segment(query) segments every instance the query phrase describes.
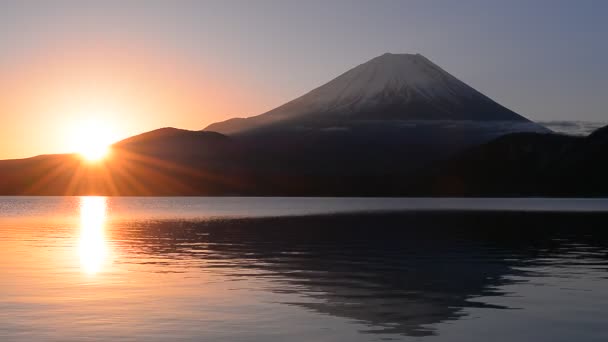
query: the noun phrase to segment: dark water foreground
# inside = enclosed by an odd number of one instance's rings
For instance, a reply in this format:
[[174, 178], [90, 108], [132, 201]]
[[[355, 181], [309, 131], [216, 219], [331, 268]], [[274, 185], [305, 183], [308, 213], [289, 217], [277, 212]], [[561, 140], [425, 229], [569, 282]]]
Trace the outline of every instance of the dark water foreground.
[[569, 213], [502, 211], [405, 211], [329, 214], [264, 218], [112, 219], [105, 198], [81, 199], [78, 219], [60, 221], [14, 215], [0, 221], [0, 341], [376, 341], [384, 340], [479, 341], [608, 341], [608, 212]]

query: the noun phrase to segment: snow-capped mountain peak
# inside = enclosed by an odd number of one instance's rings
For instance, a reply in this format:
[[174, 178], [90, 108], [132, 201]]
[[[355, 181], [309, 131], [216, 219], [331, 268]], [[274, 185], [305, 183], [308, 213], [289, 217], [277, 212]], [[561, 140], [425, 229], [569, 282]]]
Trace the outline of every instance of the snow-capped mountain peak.
[[334, 125], [338, 122], [355, 122], [366, 121], [440, 120], [478, 122], [500, 121], [515, 122], [530, 122], [527, 119], [498, 104], [453, 76], [420, 54], [396, 54], [386, 53], [355, 67], [323, 85], [294, 100], [263, 114], [245, 119], [238, 118], [210, 125], [205, 129], [227, 134], [243, 132], [276, 125], [318, 126], [327, 123]]
[[369, 105], [385, 100], [389, 97], [398, 97], [404, 100], [412, 100], [418, 97], [430, 100], [439, 99], [458, 101], [459, 96], [471, 97], [475, 95], [475, 91], [446, 72], [420, 54], [394, 54], [386, 53], [354, 68], [321, 87], [317, 88], [301, 98], [299, 102], [309, 101], [327, 109], [337, 108], [341, 105], [357, 104], [362, 106]]

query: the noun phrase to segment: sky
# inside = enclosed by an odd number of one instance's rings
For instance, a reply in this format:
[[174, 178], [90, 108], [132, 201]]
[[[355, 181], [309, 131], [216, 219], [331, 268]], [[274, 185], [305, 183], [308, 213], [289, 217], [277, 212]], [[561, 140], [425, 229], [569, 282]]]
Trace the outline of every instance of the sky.
[[535, 121], [608, 121], [604, 100], [608, 92], [608, 0], [560, 1], [481, 0], [367, 1], [287, 1], [198, 1], [190, 0], [54, 1], [4, 0], [0, 5], [0, 159], [19, 158], [42, 154], [71, 152], [90, 131], [102, 132], [111, 141], [165, 126], [197, 130], [217, 121], [260, 114], [309, 91], [355, 66], [384, 53], [420, 53], [463, 81], [505, 106]]

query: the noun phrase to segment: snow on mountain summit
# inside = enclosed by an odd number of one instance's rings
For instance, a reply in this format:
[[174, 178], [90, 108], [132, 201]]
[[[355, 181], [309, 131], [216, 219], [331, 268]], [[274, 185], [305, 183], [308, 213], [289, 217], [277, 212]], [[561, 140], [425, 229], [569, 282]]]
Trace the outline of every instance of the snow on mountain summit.
[[400, 97], [406, 100], [421, 97], [429, 100], [438, 99], [452, 100], [457, 101], [458, 96], [473, 96], [475, 91], [437, 66], [420, 54], [394, 54], [386, 53], [354, 68], [338, 77], [325, 85], [314, 90], [300, 100], [311, 100], [316, 103], [326, 105], [330, 108], [349, 103], [367, 104], [368, 101], [381, 101], [388, 97]]
[[226, 134], [235, 133], [277, 125], [320, 126], [323, 122], [333, 125], [346, 120], [350, 122], [365, 120], [383, 121], [406, 120], [449, 120], [481, 122], [497, 121], [518, 122], [530, 122], [523, 117], [500, 105], [456, 78], [420, 54], [396, 54], [386, 53], [355, 67], [332, 80], [300, 97], [261, 115], [248, 118], [236, 118], [210, 125], [205, 129]]

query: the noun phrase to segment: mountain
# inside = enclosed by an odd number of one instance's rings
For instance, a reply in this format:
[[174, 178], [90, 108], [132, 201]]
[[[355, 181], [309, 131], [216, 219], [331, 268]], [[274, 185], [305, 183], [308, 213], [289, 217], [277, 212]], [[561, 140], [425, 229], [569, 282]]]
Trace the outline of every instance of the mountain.
[[384, 54], [356, 67], [302, 96], [266, 113], [248, 118], [239, 118], [213, 124], [204, 131], [215, 131], [229, 136], [237, 143], [247, 147], [250, 155], [256, 156], [256, 162], [246, 165], [261, 175], [268, 175], [284, 181], [268, 188], [281, 194], [316, 195], [370, 195], [377, 194], [396, 195], [407, 192], [416, 182], [416, 176], [434, 162], [446, 160], [467, 149], [513, 132], [530, 132], [549, 133], [548, 129], [529, 120], [498, 104], [448, 73], [420, 54]]
[[497, 122], [503, 122], [502, 130], [529, 131], [547, 132], [544, 128], [531, 122], [523, 117], [500, 105], [459, 80], [420, 54], [392, 54], [388, 53], [373, 59], [350, 70], [331, 81], [290, 102], [263, 114], [248, 118], [236, 118], [210, 125], [205, 130], [231, 135], [248, 133], [259, 130], [277, 129], [281, 130], [314, 128], [339, 129], [347, 129], [355, 124], [363, 122], [389, 122], [393, 125], [400, 125], [404, 122], [431, 121], [451, 124], [455, 121], [461, 124], [492, 124], [498, 127]]
[[221, 149], [228, 145], [230, 139], [226, 136], [216, 132], [194, 131], [166, 127], [148, 132], [125, 139], [114, 144], [112, 149], [123, 152], [127, 151], [132, 154], [151, 156], [163, 159], [186, 158], [190, 160], [193, 158], [199, 158], [216, 154], [222, 152]]
[[605, 152], [608, 148], [608, 125], [595, 131], [587, 137], [552, 134], [522, 133], [507, 135], [485, 144], [474, 147], [448, 161], [441, 162], [431, 168], [425, 177], [418, 184], [416, 192], [439, 196], [606, 196], [608, 192], [608, 157]]

